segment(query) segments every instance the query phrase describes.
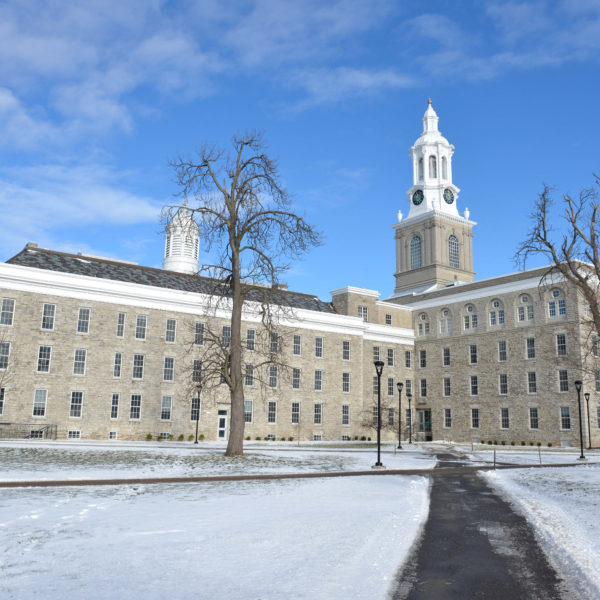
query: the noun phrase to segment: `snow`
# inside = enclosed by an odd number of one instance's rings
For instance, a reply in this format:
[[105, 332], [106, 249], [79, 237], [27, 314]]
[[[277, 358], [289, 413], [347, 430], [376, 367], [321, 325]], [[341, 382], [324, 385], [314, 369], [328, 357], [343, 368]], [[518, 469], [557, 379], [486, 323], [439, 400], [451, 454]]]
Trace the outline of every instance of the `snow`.
[[[297, 599], [384, 598], [399, 568], [427, 518], [429, 503], [429, 479], [417, 475], [320, 479], [77, 487], [3, 489], [0, 498], [0, 597], [13, 599], [80, 597], [160, 598]], [[232, 461], [222, 458], [222, 448], [204, 446], [195, 448], [176, 444], [110, 445], [11, 442], [0, 444], [1, 479], [158, 476], [368, 469], [375, 459], [374, 449], [251, 447], [246, 457]], [[390, 468], [431, 468], [436, 460], [417, 448], [407, 453], [384, 452], [381, 460]]]

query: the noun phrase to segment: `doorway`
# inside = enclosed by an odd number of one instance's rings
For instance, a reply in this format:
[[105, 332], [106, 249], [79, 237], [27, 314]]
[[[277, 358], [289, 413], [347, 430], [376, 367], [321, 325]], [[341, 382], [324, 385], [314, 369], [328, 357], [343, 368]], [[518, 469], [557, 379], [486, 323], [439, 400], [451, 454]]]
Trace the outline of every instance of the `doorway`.
[[420, 435], [418, 436], [426, 441], [432, 441], [433, 438], [432, 434], [431, 419], [431, 409], [417, 409], [417, 428]]
[[227, 437], [227, 418], [228, 410], [218, 410], [218, 440], [225, 440]]

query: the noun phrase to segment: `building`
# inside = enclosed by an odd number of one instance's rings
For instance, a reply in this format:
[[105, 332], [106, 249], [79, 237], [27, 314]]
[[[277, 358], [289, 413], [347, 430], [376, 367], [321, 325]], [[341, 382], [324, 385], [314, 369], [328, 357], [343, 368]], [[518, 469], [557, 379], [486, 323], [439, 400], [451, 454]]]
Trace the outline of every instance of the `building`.
[[[266, 439], [338, 440], [374, 437], [378, 384], [373, 361], [384, 361], [381, 385], [383, 439], [395, 439], [398, 431], [398, 383], [403, 383], [402, 437], [413, 431], [416, 439], [571, 445], [579, 443], [578, 407], [574, 381], [580, 378], [590, 396], [588, 417], [592, 444], [600, 442], [600, 371], [594, 369], [598, 343], [583, 324], [586, 307], [575, 289], [561, 281], [545, 281], [546, 268], [514, 273], [475, 282], [470, 211], [458, 212], [459, 188], [453, 183], [452, 158], [454, 147], [441, 135], [431, 101], [423, 118], [423, 132], [410, 150], [413, 182], [406, 195], [411, 207], [405, 219], [400, 212], [395, 226], [396, 270], [393, 296], [381, 301], [378, 292], [350, 286], [333, 291], [331, 303], [282, 288], [281, 295], [289, 309], [281, 318], [279, 335], [266, 337], [258, 313], [249, 302], [243, 322], [247, 437]], [[206, 332], [217, 331], [224, 348], [230, 341], [225, 310], [208, 311], [214, 289], [210, 280], [196, 275], [200, 240], [197, 228], [184, 207], [166, 232], [163, 270], [95, 256], [67, 254], [39, 248], [32, 243], [0, 267], [0, 434], [95, 439], [189, 438], [196, 426], [206, 439], [228, 438], [229, 399], [226, 385], [198, 388], [206, 353]], [[277, 363], [261, 364], [275, 352]]]

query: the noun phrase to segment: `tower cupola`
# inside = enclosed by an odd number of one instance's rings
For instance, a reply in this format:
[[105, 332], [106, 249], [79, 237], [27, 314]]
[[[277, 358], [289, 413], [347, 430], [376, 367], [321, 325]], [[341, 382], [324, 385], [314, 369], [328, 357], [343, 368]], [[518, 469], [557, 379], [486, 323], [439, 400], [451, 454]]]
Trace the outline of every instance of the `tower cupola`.
[[193, 214], [184, 206], [180, 208], [166, 227], [166, 232], [165, 247], [163, 265], [164, 269], [183, 273], [196, 274], [198, 270], [199, 250], [200, 230], [193, 217]]

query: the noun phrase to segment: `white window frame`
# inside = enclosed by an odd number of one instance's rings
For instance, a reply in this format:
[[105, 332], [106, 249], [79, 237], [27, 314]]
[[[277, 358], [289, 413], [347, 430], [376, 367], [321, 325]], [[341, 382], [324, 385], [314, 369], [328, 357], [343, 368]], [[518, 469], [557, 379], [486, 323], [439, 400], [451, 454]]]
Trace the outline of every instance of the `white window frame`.
[[164, 357], [163, 374], [163, 382], [173, 382], [174, 380], [175, 368], [174, 370], [175, 364], [175, 357]]
[[73, 369], [73, 375], [82, 376], [86, 375], [87, 353], [87, 349], [78, 348], [74, 350]]
[[70, 403], [69, 418], [81, 418], [82, 414], [83, 396], [83, 391], [71, 391]]
[[169, 317], [166, 321], [165, 332], [165, 343], [176, 343], [177, 320]]
[[43, 306], [42, 312], [41, 329], [49, 331], [54, 330], [54, 326], [56, 314], [56, 304], [44, 303]]
[[86, 307], [80, 307], [78, 311], [78, 316], [76, 333], [80, 334], [88, 334], [90, 325], [91, 317], [91, 309]]
[[136, 315], [136, 320], [135, 339], [140, 340], [146, 340], [147, 332], [147, 324], [148, 322], [147, 315]]
[[172, 414], [173, 404], [172, 396], [167, 395], [163, 395], [161, 399], [161, 408], [160, 421], [171, 421]]
[[15, 304], [15, 300], [11, 298], [2, 298], [0, 306], [0, 326], [12, 326], [14, 321]]
[[136, 420], [136, 421], [141, 419], [142, 395], [140, 394], [132, 394], [130, 400], [130, 405], [129, 420]]

